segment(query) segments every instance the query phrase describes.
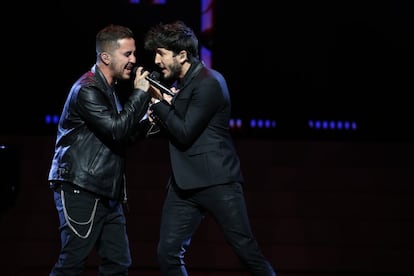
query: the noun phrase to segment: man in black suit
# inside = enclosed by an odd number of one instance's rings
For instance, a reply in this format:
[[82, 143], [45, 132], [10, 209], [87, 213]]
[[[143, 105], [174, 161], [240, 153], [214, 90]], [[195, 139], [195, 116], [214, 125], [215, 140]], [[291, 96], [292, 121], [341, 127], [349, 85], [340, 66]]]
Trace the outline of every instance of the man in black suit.
[[162, 275], [187, 275], [184, 259], [184, 255], [197, 228], [206, 214], [211, 215], [221, 228], [227, 241], [251, 274], [258, 276], [276, 275], [271, 265], [264, 257], [252, 232], [246, 208], [242, 185], [243, 181], [239, 159], [233, 144], [229, 127], [229, 121], [231, 113], [231, 104], [226, 81], [220, 73], [207, 67], [200, 61], [198, 51], [198, 40], [192, 29], [179, 20], [169, 24], [158, 24], [149, 30], [145, 39], [145, 49], [155, 53], [154, 62], [161, 69], [164, 81], [176, 84], [170, 89], [177, 94], [173, 97], [165, 94], [161, 100], [154, 99], [149, 111], [150, 118], [162, 129], [168, 138], [172, 171], [162, 212], [160, 236], [158, 247], [158, 258]]

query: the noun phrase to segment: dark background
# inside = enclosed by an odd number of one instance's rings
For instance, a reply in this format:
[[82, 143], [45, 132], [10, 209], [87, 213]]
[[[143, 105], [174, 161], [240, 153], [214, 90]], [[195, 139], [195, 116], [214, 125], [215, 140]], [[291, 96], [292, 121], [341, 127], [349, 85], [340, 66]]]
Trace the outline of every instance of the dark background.
[[[12, 15], [3, 25], [5, 70], [0, 131], [4, 134], [55, 134], [55, 125], [44, 125], [45, 114], [59, 114], [70, 86], [78, 77], [92, 66], [95, 60], [94, 41], [96, 32], [106, 24], [115, 23], [128, 25], [135, 31], [137, 38], [138, 62], [149, 68], [153, 67], [151, 55], [142, 49], [143, 35], [148, 28], [155, 24], [180, 19], [189, 24], [198, 34], [201, 44], [212, 50], [212, 67], [222, 72], [227, 79], [232, 96], [234, 117], [246, 119], [252, 118], [269, 118], [278, 121], [278, 128], [268, 135], [273, 138], [325, 138], [324, 133], [312, 136], [307, 128], [307, 120], [349, 120], [358, 122], [358, 131], [351, 138], [373, 141], [380, 140], [409, 140], [413, 138], [409, 127], [412, 115], [410, 100], [413, 54], [413, 15], [414, 5], [411, 1], [279, 1], [274, 2], [242, 1], [215, 1], [213, 10], [214, 16], [213, 31], [200, 34], [200, 1], [169, 0], [165, 5], [154, 5], [147, 1], [134, 5], [125, 0], [106, 0], [100, 1], [59, 1], [52, 3], [35, 2], [17, 3], [4, 10]], [[340, 140], [343, 133], [338, 132], [334, 138]]]
[[[234, 117], [273, 117], [279, 125], [273, 130], [255, 133], [235, 132], [236, 136], [250, 139], [235, 139], [246, 181], [245, 191], [252, 227], [265, 254], [281, 276], [413, 276], [414, 272], [412, 258], [414, 250], [413, 163], [414, 147], [412, 134], [411, 79], [413, 56], [413, 1], [288, 1], [252, 2], [216, 0], [214, 31], [199, 35], [201, 43], [213, 50], [213, 66], [224, 74], [231, 89]], [[71, 84], [95, 63], [94, 39], [96, 32], [106, 24], [115, 23], [129, 25], [137, 33], [138, 61], [150, 69], [152, 63], [151, 56], [141, 50], [143, 33], [154, 24], [182, 18], [197, 31], [200, 26], [200, 1], [168, 1], [166, 5], [155, 6], [146, 1], [139, 5], [130, 5], [124, 0], [80, 1], [18, 1], [2, 6], [2, 90], [0, 102], [0, 243], [2, 247], [0, 266], [4, 275], [25, 276], [46, 275], [56, 260], [60, 245], [56, 212], [47, 180], [56, 132], [55, 125], [44, 125], [45, 114], [59, 114]], [[159, 275], [156, 253], [160, 217], [166, 182], [169, 176], [168, 144], [163, 138], [143, 140], [130, 149], [127, 172], [130, 204], [127, 221], [134, 263], [130, 275]], [[195, 235], [187, 259], [192, 276], [246, 275], [244, 268], [227, 245], [219, 228], [210, 217], [206, 217], [204, 224]], [[358, 130], [350, 136], [348, 132], [311, 131], [305, 126], [308, 119], [356, 120]], [[86, 275], [96, 275], [98, 260], [94, 254], [88, 261]]]

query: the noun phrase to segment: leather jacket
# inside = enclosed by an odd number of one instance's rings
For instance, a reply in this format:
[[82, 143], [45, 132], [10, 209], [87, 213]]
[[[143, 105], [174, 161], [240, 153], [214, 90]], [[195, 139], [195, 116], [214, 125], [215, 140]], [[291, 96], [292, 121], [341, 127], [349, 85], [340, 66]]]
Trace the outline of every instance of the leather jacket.
[[98, 66], [94, 65], [91, 70], [87, 72], [76, 81], [72, 87], [67, 98], [59, 121], [54, 153], [48, 177], [51, 187], [60, 182], [67, 182], [71, 183], [105, 198], [122, 201], [126, 199], [125, 167], [126, 149], [132, 142], [144, 137], [150, 126], [148, 120], [140, 120], [146, 113], [150, 99], [149, 94], [139, 89], [133, 90], [124, 103], [122, 111], [118, 112], [115, 101], [112, 95], [113, 88], [109, 86]]

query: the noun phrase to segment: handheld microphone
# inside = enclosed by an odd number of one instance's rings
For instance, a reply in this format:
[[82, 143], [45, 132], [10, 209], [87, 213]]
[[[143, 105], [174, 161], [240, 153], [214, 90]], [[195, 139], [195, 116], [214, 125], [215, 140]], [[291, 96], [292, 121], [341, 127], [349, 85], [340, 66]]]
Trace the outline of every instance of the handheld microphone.
[[149, 82], [160, 90], [160, 92], [167, 94], [173, 97], [175, 96], [175, 93], [174, 93], [169, 89], [162, 84], [161, 83], [158, 79], [159, 79], [160, 73], [155, 71], [154, 71], [150, 73], [146, 78]]
[[[175, 92], [174, 94], [170, 89], [166, 87], [158, 80], [160, 76], [160, 73], [155, 71], [154, 71], [144, 78], [147, 80], [154, 86], [159, 89], [161, 93], [164, 93], [173, 97], [175, 96]], [[134, 67], [132, 71], [132, 75], [135, 79], [136, 71], [138, 67]]]

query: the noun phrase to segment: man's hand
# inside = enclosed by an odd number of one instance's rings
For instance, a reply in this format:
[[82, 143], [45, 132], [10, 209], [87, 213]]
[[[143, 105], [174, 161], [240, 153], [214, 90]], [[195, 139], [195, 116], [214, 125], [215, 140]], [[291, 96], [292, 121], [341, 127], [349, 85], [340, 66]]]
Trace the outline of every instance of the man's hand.
[[136, 73], [135, 78], [133, 83], [134, 85], [134, 89], [140, 89], [144, 91], [149, 92], [150, 86], [150, 82], [145, 79], [149, 74], [149, 72], [147, 71], [143, 71], [143, 67], [138, 67], [136, 71]]
[[148, 94], [149, 92], [152, 98], [151, 101], [153, 102], [154, 99], [162, 100], [163, 98], [163, 96], [159, 89], [152, 85], [150, 85], [150, 90], [149, 88]]

